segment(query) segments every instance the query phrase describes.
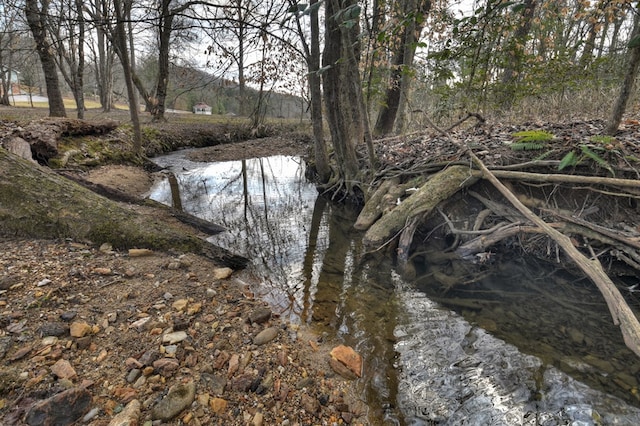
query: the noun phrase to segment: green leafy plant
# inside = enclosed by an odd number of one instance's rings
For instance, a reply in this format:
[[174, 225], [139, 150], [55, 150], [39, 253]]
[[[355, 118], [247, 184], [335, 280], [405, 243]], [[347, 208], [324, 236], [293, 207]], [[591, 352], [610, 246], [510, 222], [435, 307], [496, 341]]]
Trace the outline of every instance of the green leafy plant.
[[588, 157], [602, 167], [606, 169], [614, 176], [616, 175], [613, 169], [610, 164], [587, 145], [580, 145], [581, 150], [585, 157]]
[[539, 130], [527, 130], [514, 133], [513, 135], [517, 140], [511, 145], [511, 149], [515, 151], [520, 151], [539, 150], [543, 149], [547, 146], [546, 142], [553, 140], [554, 135], [548, 132]]
[[574, 166], [578, 164], [580, 159], [576, 153], [572, 150], [566, 154], [560, 162], [559, 167], [558, 165], [558, 170], [562, 170], [567, 167], [572, 166]]
[[569, 152], [563, 157], [558, 166], [558, 170], [562, 170], [567, 167], [571, 166], [575, 166], [579, 164], [585, 159], [589, 159], [595, 162], [600, 166], [608, 170], [615, 178], [615, 172], [610, 163], [595, 151], [601, 151], [604, 149], [599, 147], [600, 148], [591, 147], [582, 143], [580, 146], [580, 155], [573, 150]]
[[597, 144], [607, 145], [612, 144], [616, 141], [615, 137], [608, 135], [594, 135], [589, 138], [590, 142]]
[[553, 140], [555, 136], [551, 133], [545, 131], [539, 130], [525, 130], [527, 131], [522, 131], [514, 133], [513, 135], [517, 140], [517, 142], [547, 142]]

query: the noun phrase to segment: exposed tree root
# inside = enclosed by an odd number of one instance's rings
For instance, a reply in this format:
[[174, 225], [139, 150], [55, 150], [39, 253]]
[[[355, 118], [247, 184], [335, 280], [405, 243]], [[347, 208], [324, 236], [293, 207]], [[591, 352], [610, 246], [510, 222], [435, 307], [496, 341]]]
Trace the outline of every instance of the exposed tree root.
[[[588, 258], [576, 248], [572, 240], [535, 214], [519, 200], [517, 196], [498, 179], [498, 177], [538, 182], [571, 183], [582, 183], [629, 188], [640, 188], [640, 182], [636, 180], [551, 174], [539, 174], [509, 171], [490, 171], [469, 147], [460, 142], [453, 139], [447, 132], [443, 131], [436, 126], [426, 117], [429, 124], [452, 144], [457, 146], [468, 154], [473, 163], [481, 170], [472, 172], [473, 176], [487, 180], [513, 205], [523, 217], [555, 242], [597, 286], [606, 301], [615, 324], [620, 327], [626, 345], [640, 357], [640, 323], [624, 299], [615, 285], [604, 271], [598, 258], [592, 253], [592, 257]], [[429, 204], [424, 208], [413, 205], [412, 210], [419, 210], [422, 214], [436, 207]], [[503, 228], [500, 232], [513, 233], [517, 232], [512, 228]], [[496, 240], [502, 239], [500, 235], [495, 235]], [[488, 207], [493, 210], [498, 209], [496, 206]], [[369, 238], [369, 243], [376, 240]], [[400, 209], [396, 208], [392, 213]]]

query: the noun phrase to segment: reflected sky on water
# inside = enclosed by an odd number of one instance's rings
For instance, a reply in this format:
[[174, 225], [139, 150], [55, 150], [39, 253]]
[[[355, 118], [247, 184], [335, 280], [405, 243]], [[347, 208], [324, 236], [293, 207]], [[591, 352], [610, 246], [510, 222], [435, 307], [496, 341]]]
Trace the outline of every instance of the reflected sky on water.
[[[600, 375], [584, 354], [565, 355], [550, 352], [558, 346], [572, 351], [572, 346], [553, 339], [563, 339], [562, 328], [581, 328], [580, 317], [572, 318], [573, 324], [558, 325], [559, 318], [550, 318], [558, 308], [542, 299], [545, 292], [537, 291], [531, 296], [522, 290], [534, 284], [537, 274], [517, 265], [502, 267], [479, 283], [486, 287], [465, 286], [457, 292], [451, 291], [445, 296], [463, 307], [481, 303], [482, 309], [446, 309], [447, 299], [428, 278], [409, 284], [394, 273], [392, 261], [388, 257], [364, 252], [360, 234], [351, 227], [358, 213], [347, 207], [331, 203], [319, 196], [314, 185], [305, 180], [305, 164], [298, 158], [282, 156], [217, 163], [194, 163], [187, 160], [183, 151], [156, 159], [157, 163], [175, 172], [178, 183], [180, 200], [186, 211], [227, 228], [227, 232], [210, 237], [210, 241], [251, 259], [253, 272], [264, 283], [254, 291], [285, 319], [312, 324], [318, 331], [354, 347], [366, 359], [364, 377], [357, 384], [376, 424], [464, 424], [465, 419], [490, 425], [515, 424], [608, 424], [597, 421], [599, 416], [611, 424], [640, 424], [639, 410], [573, 379], [554, 367], [553, 363], [585, 368], [605, 388], [617, 375]], [[169, 180], [163, 180], [152, 189], [151, 198], [167, 204], [173, 204]], [[499, 325], [509, 344], [487, 332], [477, 324]], [[544, 360], [532, 355], [538, 347], [550, 351]], [[513, 274], [519, 276], [520, 287], [513, 289]], [[577, 291], [574, 285], [562, 298], [567, 299]], [[552, 308], [541, 317], [540, 305]], [[511, 338], [507, 332], [512, 329], [520, 336]], [[549, 288], [550, 297], [560, 297]], [[621, 363], [605, 360], [613, 366]]]

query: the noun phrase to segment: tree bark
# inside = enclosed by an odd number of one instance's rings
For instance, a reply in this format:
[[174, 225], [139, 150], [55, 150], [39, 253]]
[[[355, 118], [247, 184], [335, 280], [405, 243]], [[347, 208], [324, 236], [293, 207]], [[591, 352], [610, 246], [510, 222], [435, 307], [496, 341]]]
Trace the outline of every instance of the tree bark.
[[0, 236], [28, 238], [70, 238], [81, 241], [88, 240], [97, 245], [108, 242], [118, 249], [145, 248], [160, 250], [174, 250], [198, 253], [235, 268], [243, 268], [248, 260], [213, 245], [195, 235], [192, 230], [174, 221], [169, 209], [158, 209], [139, 206], [133, 208], [129, 205], [115, 202], [101, 196], [45, 168], [34, 165], [0, 148]]
[[330, 177], [330, 168], [326, 144], [324, 136], [324, 129], [322, 107], [322, 99], [321, 78], [319, 73], [320, 65], [320, 41], [319, 18], [318, 8], [314, 6], [318, 3], [318, 0], [311, 0], [309, 6], [313, 8], [310, 14], [310, 24], [311, 36], [310, 51], [308, 56], [309, 82], [311, 101], [311, 117], [314, 139], [314, 157], [316, 169], [320, 182], [325, 183], [329, 181]]
[[38, 0], [25, 0], [25, 14], [34, 39], [44, 74], [49, 106], [49, 115], [52, 117], [66, 117], [66, 112], [59, 83], [55, 58], [53, 53], [54, 49], [52, 45], [47, 39], [46, 33], [48, 12], [47, 7], [49, 1], [44, 1], [39, 9]]
[[361, 90], [359, 83], [359, 70], [355, 67], [348, 50], [357, 48], [350, 40], [358, 40], [357, 35], [359, 31], [357, 21], [359, 17], [352, 19], [343, 19], [346, 10], [354, 11], [358, 4], [353, 0], [347, 0], [341, 4], [338, 0], [328, 0], [325, 7], [325, 45], [323, 57], [323, 66], [326, 70], [323, 74], [323, 84], [325, 96], [325, 104], [332, 143], [335, 151], [338, 168], [339, 179], [346, 184], [347, 193], [351, 193], [359, 172], [359, 167], [355, 149], [358, 143], [364, 140], [364, 130], [359, 99], [355, 90]]
[[476, 183], [479, 177], [472, 177], [470, 168], [463, 166], [453, 166], [436, 174], [415, 192], [387, 214], [383, 216], [369, 228], [364, 237], [364, 244], [369, 249], [377, 249], [396, 237], [410, 219], [422, 215], [427, 215], [442, 201], [447, 199], [461, 189]]
[[614, 136], [617, 132], [628, 102], [632, 92], [640, 63], [640, 40], [637, 39], [640, 37], [640, 1], [636, 7], [636, 12], [634, 16], [634, 28], [630, 39], [635, 45], [629, 48], [629, 60], [627, 65], [627, 69], [624, 80], [621, 86], [619, 94], [613, 108], [612, 115], [606, 129], [606, 133]]
[[127, 34], [125, 30], [125, 26], [124, 17], [128, 15], [127, 10], [123, 8], [122, 0], [114, 0], [114, 5], [116, 17], [116, 27], [114, 31], [113, 37], [115, 41], [116, 51], [121, 61], [123, 69], [129, 102], [129, 110], [134, 132], [134, 148], [137, 154], [142, 154], [142, 138], [141, 129], [138, 111], [138, 103], [136, 94], [133, 85], [133, 80], [132, 71], [127, 49]]
[[381, 136], [387, 135], [393, 132], [396, 121], [401, 104], [403, 90], [407, 90], [409, 86], [409, 80], [408, 69], [413, 63], [416, 47], [416, 43], [424, 25], [425, 20], [421, 19], [428, 13], [431, 7], [431, 0], [403, 0], [402, 5], [402, 10], [400, 14], [404, 20], [406, 16], [414, 16], [403, 29], [395, 50], [390, 78], [384, 101], [380, 109], [374, 130], [374, 134]]

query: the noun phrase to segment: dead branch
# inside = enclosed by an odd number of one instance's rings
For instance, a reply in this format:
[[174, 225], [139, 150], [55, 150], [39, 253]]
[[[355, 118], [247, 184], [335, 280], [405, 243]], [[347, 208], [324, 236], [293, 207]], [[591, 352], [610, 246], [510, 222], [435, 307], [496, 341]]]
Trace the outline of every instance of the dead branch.
[[[572, 183], [589, 184], [640, 189], [640, 180], [636, 180], [593, 176], [572, 175], [558, 174], [547, 174], [501, 170], [495, 170], [490, 172], [497, 178], [502, 178], [516, 180], [521, 180], [545, 183]], [[482, 176], [485, 170], [489, 173], [489, 169], [483, 164], [484, 168], [479, 171], [473, 171], [478, 176]]]
[[620, 242], [624, 244], [640, 250], [640, 242], [626, 237], [612, 229], [586, 221], [586, 220], [569, 215], [554, 209], [545, 208], [541, 210], [567, 221], [581, 226]]
[[[589, 259], [574, 246], [569, 237], [556, 230], [526, 207], [504, 184], [498, 180], [497, 176], [514, 178], [513, 175], [537, 175], [523, 172], [500, 172], [492, 173], [467, 145], [466, 147], [458, 141], [454, 141], [450, 135], [440, 130], [427, 118], [429, 124], [458, 146], [466, 150], [468, 154], [481, 171], [479, 176], [490, 181], [507, 200], [530, 221], [539, 227], [562, 248], [565, 252], [597, 286], [606, 301], [615, 324], [620, 326], [625, 344], [640, 357], [640, 323], [635, 315], [624, 299], [615, 285], [604, 271], [601, 264], [597, 258]], [[623, 179], [605, 178], [590, 178], [578, 176], [550, 175], [538, 175], [539, 181], [548, 181], [553, 178], [558, 178], [560, 183], [570, 181], [583, 183], [587, 181], [591, 183], [617, 186], [640, 187], [640, 182]]]
[[448, 128], [444, 131], [449, 132], [452, 130], [456, 127], [463, 123], [470, 118], [475, 117], [478, 121], [477, 125], [484, 124], [486, 121], [484, 117], [478, 113], [475, 113], [467, 112], [467, 115], [459, 120], [453, 124]]
[[469, 189], [468, 194], [472, 196], [478, 200], [486, 207], [498, 216], [503, 217], [508, 220], [512, 222], [522, 222], [523, 217], [518, 212], [514, 210], [509, 207], [502, 204], [486, 198], [474, 191], [470, 190]]
[[529, 233], [545, 233], [538, 227], [534, 227], [515, 224], [503, 224], [503, 226], [499, 227], [489, 234], [477, 236], [478, 237], [464, 243], [456, 249], [456, 253], [462, 258], [467, 259], [474, 255], [485, 251], [490, 247], [503, 240], [514, 236], [522, 232]]

